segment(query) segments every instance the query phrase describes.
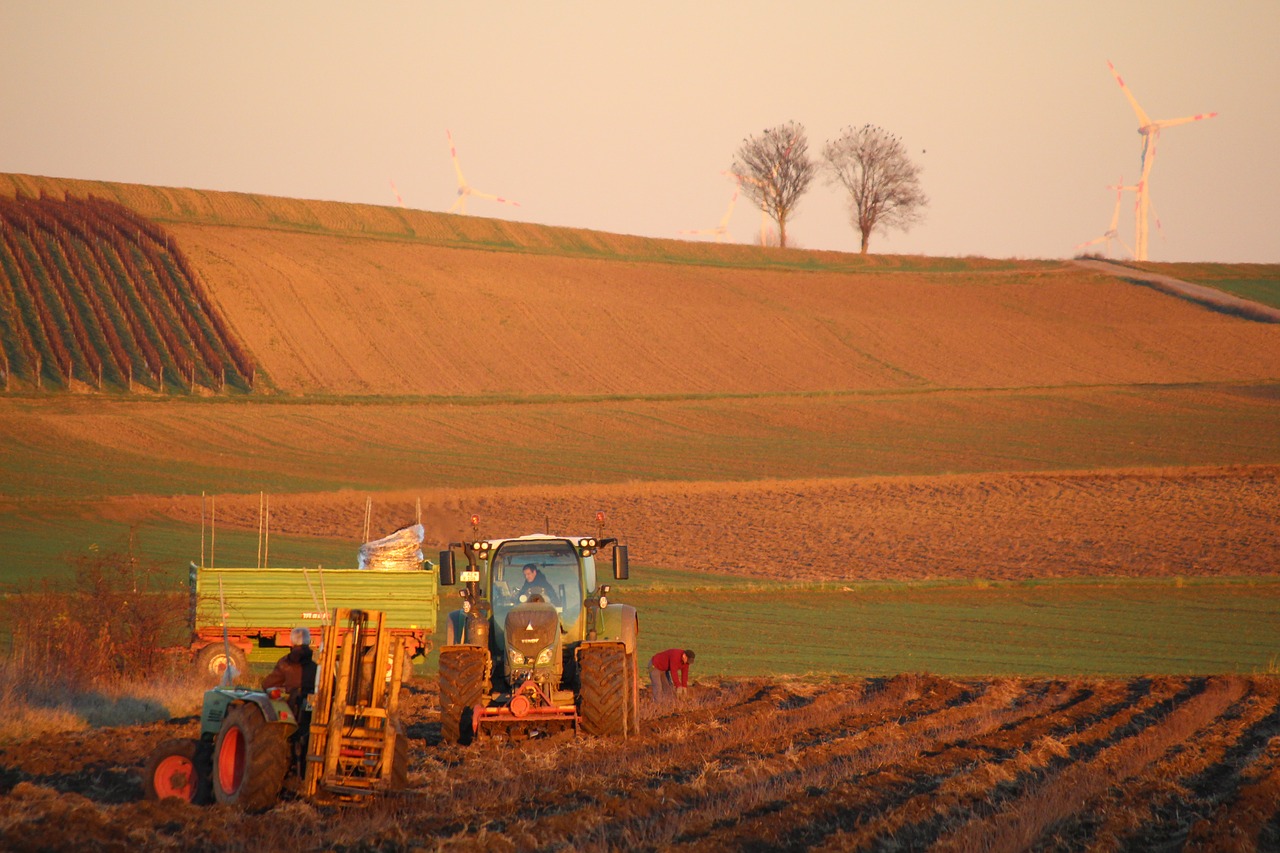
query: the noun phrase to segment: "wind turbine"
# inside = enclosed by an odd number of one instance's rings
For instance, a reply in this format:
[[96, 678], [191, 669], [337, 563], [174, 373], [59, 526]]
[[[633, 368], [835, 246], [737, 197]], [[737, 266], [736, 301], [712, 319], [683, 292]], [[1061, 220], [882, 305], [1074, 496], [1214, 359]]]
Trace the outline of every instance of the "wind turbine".
[[1141, 159], [1142, 174], [1137, 186], [1136, 222], [1134, 254], [1135, 260], [1147, 261], [1148, 233], [1148, 219], [1151, 207], [1149, 194], [1150, 178], [1160, 131], [1171, 127], [1216, 117], [1218, 112], [1198, 114], [1177, 119], [1153, 121], [1140, 106], [1112, 63], [1108, 61], [1108, 66], [1134, 111], [1139, 123], [1138, 131], [1142, 138]]
[[1116, 200], [1109, 228], [1099, 237], [1076, 246], [1074, 249], [1078, 250], [1101, 243], [1106, 243], [1105, 253], [1109, 258], [1113, 239], [1117, 241], [1132, 255], [1132, 251], [1119, 236], [1118, 229], [1123, 194], [1125, 190], [1137, 192], [1137, 185], [1129, 186], [1123, 185], [1123, 177], [1118, 184], [1109, 186], [1106, 188], [1116, 190]]
[[405, 204], [393, 180], [389, 180], [390, 187], [397, 201], [399, 207], [404, 208]]
[[452, 213], [456, 212], [462, 214], [466, 214], [466, 201], [468, 196], [493, 200], [500, 203], [515, 206], [521, 206], [518, 202], [494, 195], [474, 190], [467, 182], [464, 177], [458, 161], [455, 148], [450, 131], [446, 130], [446, 134], [449, 141], [452, 160], [458, 181], [457, 199], [447, 212]]
[[793, 135], [782, 156], [771, 171], [769, 179], [765, 181], [749, 176], [732, 173], [728, 173], [740, 182], [745, 181], [762, 189], [760, 242], [761, 246], [767, 246], [768, 220], [768, 213], [767, 204], [769, 197], [770, 188], [774, 188], [776, 194], [776, 179], [783, 162], [788, 158], [798, 138], [798, 133]]
[[729, 239], [728, 230], [728, 225], [738, 198], [740, 190], [740, 179], [735, 175], [729, 172], [722, 172], [727, 176], [735, 179], [734, 191], [727, 208], [718, 225], [714, 229], [682, 230], [677, 233], [692, 235], [714, 235], [717, 242], [724, 242]]

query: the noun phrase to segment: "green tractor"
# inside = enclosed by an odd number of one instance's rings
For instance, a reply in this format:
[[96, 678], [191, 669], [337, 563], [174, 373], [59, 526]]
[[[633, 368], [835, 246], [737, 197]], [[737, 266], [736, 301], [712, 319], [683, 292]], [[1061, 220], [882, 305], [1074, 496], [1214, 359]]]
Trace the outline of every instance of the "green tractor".
[[[628, 546], [603, 535], [603, 514], [598, 514], [599, 536], [559, 536], [536, 534], [504, 539], [484, 539], [478, 533], [478, 517], [472, 516], [473, 538], [440, 552], [439, 582], [447, 587], [461, 581], [462, 608], [449, 613], [445, 644], [439, 652], [439, 684], [442, 738], [447, 743], [468, 743], [486, 728], [520, 726], [545, 730], [558, 726], [585, 730], [588, 734], [625, 736], [639, 733], [638, 620], [636, 608], [608, 601], [610, 587], [597, 576], [596, 554], [609, 548], [615, 581], [629, 577]], [[467, 563], [463, 571], [456, 571], [456, 554], [459, 548]]]
[[164, 740], [147, 758], [143, 773], [144, 796], [148, 799], [176, 798], [198, 804], [218, 803], [253, 812], [272, 807], [285, 786], [308, 798], [355, 800], [371, 794], [404, 787], [407, 780], [408, 740], [397, 719], [397, 706], [406, 662], [404, 638], [393, 636], [383, 612], [338, 608], [324, 630], [322, 646], [317, 652], [316, 688], [310, 699], [309, 724], [299, 745], [301, 767], [294, 764], [294, 747], [300, 723], [280, 689], [263, 690], [222, 685], [205, 692], [199, 738]]

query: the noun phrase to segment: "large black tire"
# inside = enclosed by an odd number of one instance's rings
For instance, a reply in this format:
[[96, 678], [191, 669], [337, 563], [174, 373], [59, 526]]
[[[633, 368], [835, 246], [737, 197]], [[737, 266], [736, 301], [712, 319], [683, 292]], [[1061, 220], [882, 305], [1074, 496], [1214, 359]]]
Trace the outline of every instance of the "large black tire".
[[626, 655], [626, 664], [627, 690], [629, 699], [627, 731], [629, 735], [640, 735], [639, 696], [638, 661], [638, 652], [633, 652]]
[[229, 662], [241, 676], [247, 671], [247, 658], [243, 650], [233, 645], [229, 647], [219, 642], [204, 646], [196, 654], [194, 660], [195, 669], [202, 682], [215, 685], [221, 682], [224, 673]]
[[472, 721], [472, 710], [474, 705], [481, 701], [485, 688], [485, 672], [488, 662], [488, 650], [480, 646], [468, 645], [444, 646], [440, 651], [439, 666], [439, 694], [442, 740], [446, 744], [469, 744], [473, 738]]
[[611, 643], [592, 644], [584, 643], [579, 649], [580, 686], [579, 709], [583, 727], [588, 734], [604, 736], [625, 736], [628, 730], [628, 709], [631, 704], [627, 689], [628, 681], [625, 650], [622, 645]]
[[265, 810], [275, 804], [290, 763], [290, 749], [288, 739], [295, 727], [289, 724], [266, 721], [260, 707], [249, 703], [242, 703], [231, 708], [224, 719], [214, 745], [212, 765], [213, 790], [217, 803], [238, 807], [249, 812]]
[[212, 800], [210, 747], [207, 742], [189, 738], [166, 740], [158, 745], [147, 758], [143, 772], [144, 799], [159, 800], [175, 798], [199, 805], [207, 804]]

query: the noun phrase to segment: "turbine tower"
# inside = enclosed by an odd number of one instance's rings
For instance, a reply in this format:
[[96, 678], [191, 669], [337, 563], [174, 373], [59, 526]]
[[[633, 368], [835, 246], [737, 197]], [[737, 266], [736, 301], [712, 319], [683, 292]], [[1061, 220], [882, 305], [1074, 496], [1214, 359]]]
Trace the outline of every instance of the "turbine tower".
[[1137, 185], [1125, 186], [1122, 177], [1117, 185], [1111, 185], [1106, 188], [1116, 190], [1116, 200], [1109, 228], [1099, 237], [1075, 246], [1076, 251], [1101, 243], [1106, 243], [1105, 256], [1110, 257], [1112, 240], [1118, 241], [1132, 256], [1133, 252], [1119, 236], [1118, 229], [1123, 193], [1127, 191], [1137, 191]]
[[729, 172], [722, 172], [727, 176], [735, 179], [734, 191], [725, 212], [718, 225], [711, 229], [682, 230], [677, 233], [691, 235], [714, 235], [717, 242], [724, 242], [729, 239], [728, 230], [728, 225], [738, 198], [740, 189], [740, 181], [738, 177]]
[[1140, 106], [1112, 63], [1108, 61], [1108, 66], [1134, 111], [1139, 123], [1138, 131], [1142, 138], [1141, 157], [1141, 176], [1137, 184], [1136, 220], [1134, 254], [1135, 260], [1144, 261], [1148, 259], [1148, 219], [1150, 212], [1150, 178], [1160, 132], [1170, 127], [1212, 118], [1219, 114], [1215, 112], [1168, 120], [1152, 121]]
[[457, 199], [447, 212], [454, 213], [466, 214], [466, 201], [468, 196], [493, 200], [500, 203], [515, 206], [521, 206], [518, 202], [494, 195], [477, 191], [470, 186], [465, 179], [459, 164], [454, 143], [450, 131], [446, 130], [446, 134], [450, 144], [450, 150], [453, 164], [457, 177], [458, 182]]

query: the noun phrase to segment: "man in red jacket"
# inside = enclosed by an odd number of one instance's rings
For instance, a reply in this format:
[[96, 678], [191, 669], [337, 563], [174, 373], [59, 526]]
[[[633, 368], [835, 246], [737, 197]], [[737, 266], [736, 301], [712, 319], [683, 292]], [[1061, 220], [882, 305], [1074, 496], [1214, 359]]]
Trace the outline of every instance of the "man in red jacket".
[[651, 698], [656, 701], [665, 701], [675, 696], [683, 696], [688, 684], [688, 675], [689, 665], [695, 658], [694, 650], [673, 648], [658, 653], [652, 657], [649, 671], [651, 687]]

